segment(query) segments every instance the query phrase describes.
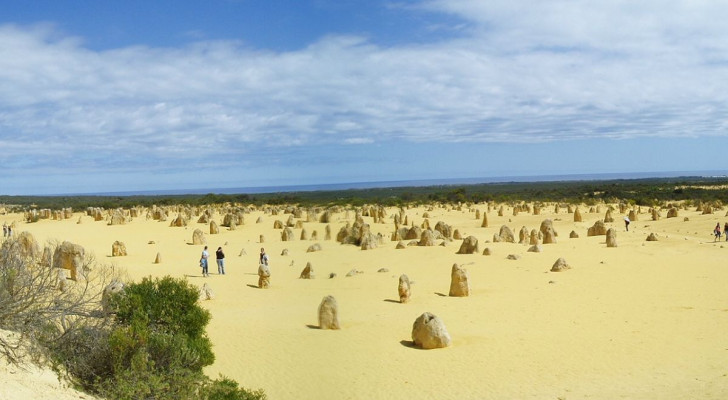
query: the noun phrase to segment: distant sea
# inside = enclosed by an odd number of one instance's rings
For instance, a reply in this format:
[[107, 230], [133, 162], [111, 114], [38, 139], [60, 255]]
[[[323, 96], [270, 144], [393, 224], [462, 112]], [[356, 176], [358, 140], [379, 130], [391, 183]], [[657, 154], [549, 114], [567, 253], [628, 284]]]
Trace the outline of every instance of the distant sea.
[[418, 187], [477, 184], [489, 183], [526, 182], [598, 181], [621, 179], [637, 179], [683, 177], [717, 177], [724, 178], [728, 177], [728, 171], [687, 171], [653, 172], [611, 173], [589, 174], [547, 175], [521, 176], [486, 177], [440, 179], [358, 182], [296, 185], [244, 187], [180, 189], [162, 190], [110, 192], [69, 194], [64, 195], [119, 196], [206, 194], [210, 193], [219, 194], [252, 194], [342, 190], [353, 189], [389, 188], [400, 187]]

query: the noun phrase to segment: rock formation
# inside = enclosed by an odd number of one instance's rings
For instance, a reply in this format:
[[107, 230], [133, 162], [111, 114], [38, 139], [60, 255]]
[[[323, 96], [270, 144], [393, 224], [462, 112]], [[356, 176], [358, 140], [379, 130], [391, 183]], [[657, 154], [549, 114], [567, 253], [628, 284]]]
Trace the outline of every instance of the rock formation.
[[610, 207], [609, 209], [607, 209], [604, 220], [605, 223], [614, 222], [614, 219], [612, 215], [612, 211]]
[[340, 328], [338, 317], [338, 306], [336, 301], [334, 297], [329, 295], [329, 296], [324, 297], [322, 301], [319, 306], [318, 312], [319, 328], [322, 329], [331, 329], [336, 330]]
[[399, 277], [398, 291], [400, 300], [400, 303], [406, 303], [410, 300], [411, 292], [410, 281], [407, 275], [404, 274]]
[[207, 243], [206, 239], [203, 232], [199, 229], [195, 229], [192, 236], [192, 244], [195, 245], [203, 245]]
[[616, 230], [613, 228], [609, 228], [606, 233], [606, 241], [607, 247], [617, 247], [616, 236]]
[[565, 260], [564, 258], [559, 258], [553, 265], [551, 269], [552, 272], [559, 272], [567, 270], [571, 268]]
[[169, 226], [172, 227], [184, 227], [188, 225], [188, 221], [187, 220], [182, 214], [178, 214], [176, 218], [175, 218], [171, 221]]
[[314, 278], [312, 265], [308, 261], [305, 267], [302, 271], [299, 277], [299, 279], [312, 279]]
[[307, 253], [321, 251], [322, 249], [321, 245], [318, 243], [316, 243], [308, 247], [307, 252]]
[[120, 241], [115, 241], [112, 245], [112, 257], [123, 256], [127, 256], [127, 252], [126, 247], [124, 243]]
[[85, 251], [82, 246], [66, 241], [64, 241], [61, 245], [56, 248], [53, 255], [53, 268], [60, 268], [70, 270], [70, 280], [76, 280], [77, 276], [77, 272], [82, 272], [84, 264]]
[[582, 216], [580, 211], [578, 207], [577, 207], [574, 212], [574, 222], [582, 222]]
[[515, 239], [514, 235], [512, 231], [508, 226], [504, 225], [502, 225], [500, 229], [498, 234], [494, 234], [493, 242], [500, 242], [515, 243]]
[[270, 277], [271, 273], [269, 267], [264, 264], [259, 264], [258, 273], [259, 278], [258, 283], [258, 287], [262, 289], [266, 289], [270, 287]]
[[449, 296], [458, 297], [462, 297], [469, 296], [470, 289], [469, 284], [469, 276], [466, 269], [461, 266], [457, 264], [453, 264], [451, 272], [451, 283], [450, 287]]
[[457, 254], [474, 254], [479, 251], [478, 246], [478, 239], [474, 236], [469, 236], [465, 239], [464, 239]]
[[415, 320], [412, 330], [412, 339], [415, 345], [425, 349], [431, 349], [448, 347], [451, 343], [451, 338], [443, 322], [436, 316], [428, 312], [425, 312]]
[[294, 230], [289, 227], [287, 227], [281, 231], [281, 240], [284, 241], [292, 241], [295, 239], [294, 234]]
[[418, 243], [419, 246], [434, 246], [436, 245], [435, 236], [434, 232], [431, 230], [424, 230], [421, 235], [420, 241]]
[[124, 283], [119, 281], [114, 280], [110, 283], [104, 288], [102, 293], [101, 304], [103, 312], [107, 314], [113, 311], [111, 301], [113, 296], [120, 293], [124, 292]]
[[597, 220], [592, 227], [588, 228], [587, 236], [595, 236], [606, 235], [607, 231], [607, 229], [605, 225], [601, 220]]
[[204, 283], [202, 287], [200, 289], [199, 295], [199, 299], [205, 301], [214, 299], [214, 294], [208, 283]]
[[551, 244], [556, 243], [556, 238], [557, 234], [553, 227], [553, 223], [551, 219], [547, 219], [541, 222], [539, 231], [541, 232], [542, 236], [542, 244]]

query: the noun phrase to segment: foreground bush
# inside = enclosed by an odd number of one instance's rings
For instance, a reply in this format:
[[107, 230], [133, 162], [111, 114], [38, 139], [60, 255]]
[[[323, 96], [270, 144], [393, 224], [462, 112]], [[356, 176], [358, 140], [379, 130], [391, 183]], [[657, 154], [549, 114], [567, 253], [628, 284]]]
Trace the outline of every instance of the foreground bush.
[[33, 352], [32, 356], [41, 357], [44, 348], [52, 348], [58, 345], [68, 337], [75, 335], [82, 331], [102, 329], [108, 322], [99, 312], [102, 289], [116, 277], [113, 268], [96, 264], [92, 257], [88, 256], [81, 260], [75, 281], [66, 280], [64, 271], [53, 267], [50, 257], [42, 257], [53, 253], [59, 245], [50, 243], [42, 253], [32, 237], [24, 232], [15, 237], [5, 239], [0, 247], [0, 328], [14, 332], [21, 340], [11, 343], [0, 338], [0, 354], [12, 363], [24, 354], [17, 353], [22, 349]]
[[112, 297], [110, 304], [115, 313], [112, 325], [102, 329], [86, 329], [66, 337], [63, 345], [57, 349], [56, 358], [79, 385], [96, 394], [109, 399], [209, 399], [232, 400], [265, 399], [264, 392], [252, 392], [238, 387], [237, 382], [227, 379], [211, 380], [202, 373], [202, 368], [213, 363], [212, 345], [204, 330], [210, 319], [210, 313], [197, 305], [199, 294], [198, 289], [183, 279], [165, 278], [144, 278], [141, 282], [128, 284], [122, 292]]

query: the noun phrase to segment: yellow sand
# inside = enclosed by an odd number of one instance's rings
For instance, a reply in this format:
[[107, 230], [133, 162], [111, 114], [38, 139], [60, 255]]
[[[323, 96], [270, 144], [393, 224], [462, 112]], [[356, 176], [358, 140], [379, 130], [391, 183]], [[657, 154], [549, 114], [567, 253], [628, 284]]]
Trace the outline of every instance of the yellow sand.
[[[210, 236], [208, 225], [191, 221], [187, 228], [169, 228], [169, 222], [159, 222], [140, 217], [123, 226], [109, 226], [77, 211], [70, 220], [23, 223], [21, 214], [0, 215], [0, 221], [17, 222], [16, 233], [28, 230], [41, 242], [52, 239], [73, 241], [94, 253], [99, 262], [119, 265], [135, 280], [147, 275], [185, 277], [196, 286], [208, 282], [217, 297], [201, 304], [213, 313], [208, 333], [213, 342], [217, 361], [205, 371], [212, 377], [223, 374], [250, 388], [263, 388], [271, 399], [726, 399], [728, 393], [728, 243], [713, 243], [712, 228], [727, 219], [722, 214], [702, 215], [695, 211], [681, 211], [679, 217], [651, 222], [645, 208], [626, 233], [621, 214], [614, 212], [618, 248], [606, 248], [604, 236], [586, 237], [587, 228], [605, 216], [580, 208], [585, 222], [573, 223], [573, 214], [546, 207], [538, 217], [522, 213], [513, 217], [511, 207], [499, 218], [495, 208], [488, 214], [489, 228], [481, 228], [474, 209], [487, 210], [484, 204], [460, 211], [436, 207], [430, 212], [430, 225], [442, 221], [479, 240], [480, 254], [458, 255], [460, 239], [442, 246], [396, 248], [391, 239], [394, 208], [382, 224], [365, 217], [373, 232], [386, 238], [379, 248], [367, 251], [324, 239], [325, 223], [304, 223], [309, 236], [316, 229], [323, 251], [306, 253], [313, 241], [282, 242], [273, 221], [288, 219], [288, 214], [268, 215], [258, 211], [245, 215], [245, 225]], [[543, 219], [551, 218], [559, 235], [557, 244], [543, 245], [543, 253], [528, 253], [525, 244], [489, 243], [502, 224], [508, 225], [517, 237], [521, 226], [536, 230]], [[412, 322], [426, 310], [442, 318], [454, 344], [447, 349], [421, 350], [411, 346]], [[333, 295], [339, 304], [341, 331], [317, 330], [317, 308], [324, 295]], [[452, 263], [465, 264], [470, 276], [471, 297], [448, 298]], [[198, 261], [202, 246], [190, 244], [195, 227], [205, 231], [212, 257], [209, 278], [201, 277]], [[271, 258], [271, 289], [257, 289], [258, 250], [263, 245]], [[413, 280], [411, 303], [398, 303], [397, 284], [401, 273]], [[213, 254], [218, 245], [225, 249], [227, 275], [218, 277]], [[125, 242], [129, 256], [110, 258], [113, 241]], [[573, 269], [558, 273], [548, 272], [558, 257], [564, 257]], [[346, 221], [345, 213], [336, 213], [331, 224], [333, 238]], [[425, 207], [406, 210], [409, 220], [421, 225]], [[297, 279], [308, 261], [312, 263], [316, 280]], [[644, 241], [651, 231], [658, 235], [658, 242]], [[353, 268], [364, 272], [352, 277], [344, 276]], [[519, 254], [521, 260], [506, 260], [508, 254]], [[486, 246], [492, 250], [492, 256], [481, 255]], [[152, 263], [159, 251], [163, 263]], [[573, 229], [581, 238], [568, 238]]]

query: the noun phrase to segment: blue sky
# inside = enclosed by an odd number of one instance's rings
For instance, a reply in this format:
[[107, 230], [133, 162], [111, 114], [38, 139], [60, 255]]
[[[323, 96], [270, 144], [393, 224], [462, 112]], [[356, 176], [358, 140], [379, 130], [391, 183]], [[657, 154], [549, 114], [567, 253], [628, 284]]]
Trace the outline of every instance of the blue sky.
[[227, 0], [191, 1], [31, 1], [1, 1], [0, 32], [0, 194], [46, 194], [262, 186], [398, 180], [605, 173], [728, 170], [726, 152], [728, 136], [728, 1], [611, 1], [607, 2], [491, 0], [356, 1], [352, 0], [270, 1]]

